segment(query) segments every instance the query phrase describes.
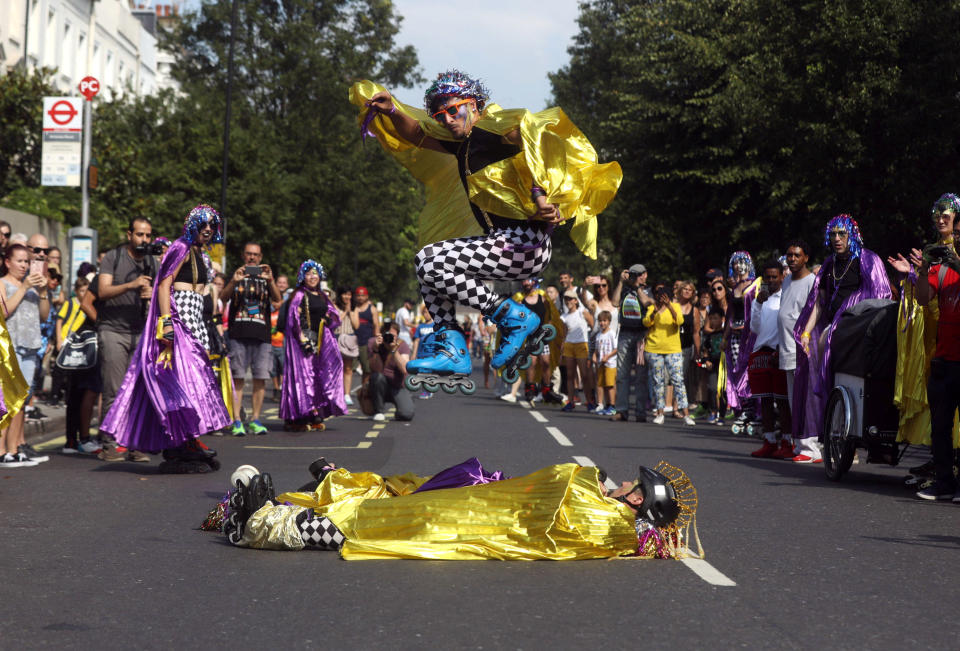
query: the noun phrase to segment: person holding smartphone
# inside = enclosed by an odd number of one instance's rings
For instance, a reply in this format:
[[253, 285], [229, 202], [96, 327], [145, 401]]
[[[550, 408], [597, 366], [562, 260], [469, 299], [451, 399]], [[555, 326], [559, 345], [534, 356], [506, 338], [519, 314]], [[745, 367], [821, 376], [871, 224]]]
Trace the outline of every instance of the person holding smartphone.
[[406, 365], [410, 358], [410, 350], [406, 343], [399, 338], [400, 328], [396, 322], [389, 322], [386, 332], [374, 336], [367, 342], [368, 356], [371, 372], [369, 382], [375, 413], [373, 418], [376, 422], [385, 420], [385, 402], [393, 402], [396, 406], [396, 420], [407, 421], [412, 420], [414, 413], [414, 406], [411, 393], [404, 388], [403, 383]]
[[[12, 244], [6, 248], [3, 262], [7, 273], [3, 278], [3, 300], [0, 304], [3, 310], [13, 347], [22, 374], [29, 385], [33, 377], [42, 341], [39, 323], [49, 316], [50, 306], [45, 277], [42, 272], [42, 260], [40, 265], [32, 264], [27, 247], [20, 244]], [[50, 458], [39, 454], [24, 442], [24, 410], [20, 410], [11, 418], [9, 427], [3, 432], [3, 454], [0, 458], [0, 468], [12, 468], [33, 466]], [[24, 405], [31, 399], [29, 392]]]
[[[270, 320], [271, 302], [281, 303], [282, 296], [269, 265], [263, 263], [261, 246], [255, 242], [248, 242], [244, 247], [243, 255], [244, 265], [237, 268], [222, 292], [221, 300], [230, 302], [228, 327], [229, 337], [229, 354], [235, 392], [233, 421], [230, 432], [236, 437], [248, 434], [263, 435], [269, 430], [260, 421], [265, 394], [266, 382], [269, 378], [272, 365], [272, 348], [270, 332]], [[252, 370], [253, 380], [252, 405], [252, 418], [245, 429], [241, 416], [246, 372]]]

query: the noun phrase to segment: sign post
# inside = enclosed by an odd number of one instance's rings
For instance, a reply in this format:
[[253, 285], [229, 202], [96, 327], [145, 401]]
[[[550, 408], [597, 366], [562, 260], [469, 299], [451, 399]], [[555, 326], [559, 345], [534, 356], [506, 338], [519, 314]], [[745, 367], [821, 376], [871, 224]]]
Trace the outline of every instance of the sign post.
[[92, 127], [92, 100], [99, 91], [100, 87], [97, 79], [91, 76], [85, 76], [78, 85], [79, 92], [87, 99], [84, 103], [85, 111], [84, 118], [83, 161], [82, 176], [82, 195], [81, 228], [89, 228], [89, 172], [91, 157]]
[[41, 184], [45, 186], [80, 186], [82, 123], [81, 119], [82, 99], [70, 97], [43, 97], [43, 118]]

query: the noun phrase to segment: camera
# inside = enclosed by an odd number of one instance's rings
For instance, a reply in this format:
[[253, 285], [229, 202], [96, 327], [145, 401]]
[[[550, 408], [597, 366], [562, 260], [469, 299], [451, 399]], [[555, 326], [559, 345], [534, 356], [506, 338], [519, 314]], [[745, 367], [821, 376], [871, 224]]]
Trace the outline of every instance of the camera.
[[383, 342], [388, 345], [392, 345], [395, 339], [395, 335], [391, 332], [383, 334]]
[[162, 255], [163, 251], [162, 245], [158, 243], [144, 243], [133, 248], [136, 255]]

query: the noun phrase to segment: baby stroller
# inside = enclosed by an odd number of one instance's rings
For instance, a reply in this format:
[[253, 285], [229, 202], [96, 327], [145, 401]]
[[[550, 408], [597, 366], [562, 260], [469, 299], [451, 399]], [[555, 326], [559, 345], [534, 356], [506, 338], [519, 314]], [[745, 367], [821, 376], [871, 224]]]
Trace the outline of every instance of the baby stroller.
[[822, 435], [824, 469], [828, 478], [837, 482], [850, 468], [859, 447], [868, 450], [867, 461], [897, 465], [907, 447], [897, 442], [899, 412], [893, 401], [897, 358], [897, 302], [886, 299], [869, 299], [859, 303], [843, 313], [832, 336], [830, 351], [834, 382], [825, 408]]

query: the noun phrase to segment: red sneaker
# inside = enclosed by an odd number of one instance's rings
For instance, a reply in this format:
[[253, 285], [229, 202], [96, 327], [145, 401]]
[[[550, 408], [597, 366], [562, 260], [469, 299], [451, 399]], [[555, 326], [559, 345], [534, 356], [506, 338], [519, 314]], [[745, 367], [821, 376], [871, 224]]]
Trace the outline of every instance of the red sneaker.
[[775, 452], [778, 450], [777, 445], [765, 439], [763, 443], [762, 447], [752, 452], [751, 456], [759, 458], [769, 458], [773, 457]]
[[814, 464], [823, 462], [822, 458], [813, 459], [813, 458], [805, 454], [801, 454], [796, 456], [791, 459], [793, 462], [800, 463], [809, 464], [813, 463]]
[[771, 456], [772, 458], [781, 459], [792, 459], [795, 455], [792, 443], [786, 440], [781, 440], [778, 448]]

